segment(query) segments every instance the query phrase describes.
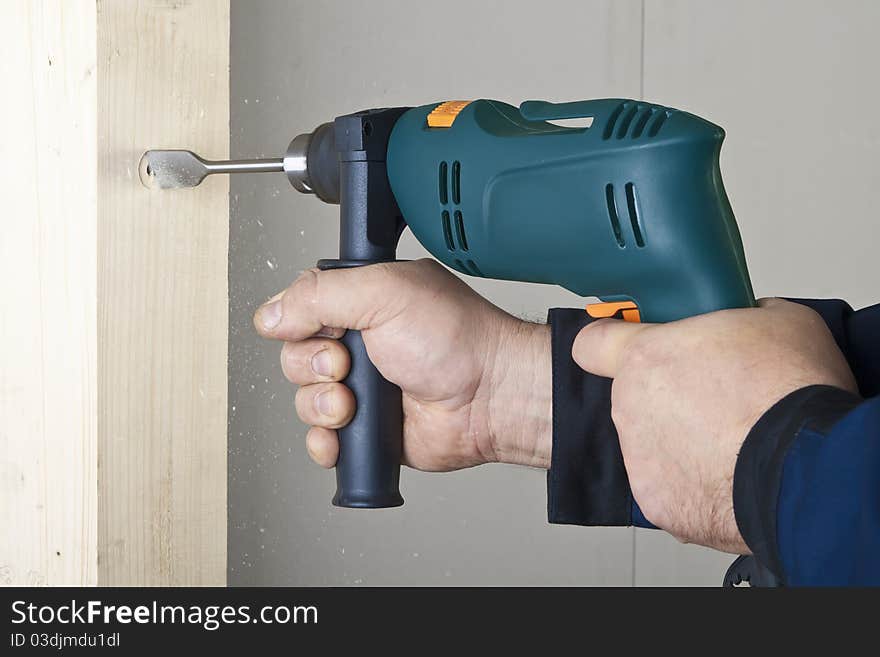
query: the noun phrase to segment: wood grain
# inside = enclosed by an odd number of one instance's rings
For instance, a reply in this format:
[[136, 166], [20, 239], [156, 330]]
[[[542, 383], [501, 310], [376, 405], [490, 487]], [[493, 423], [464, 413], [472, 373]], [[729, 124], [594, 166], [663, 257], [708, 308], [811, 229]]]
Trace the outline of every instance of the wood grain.
[[0, 247], [0, 390], [0, 584], [37, 585], [84, 585], [96, 583], [96, 322], [95, 236], [96, 232], [96, 97], [95, 3], [41, 0], [4, 2], [0, 33], [5, 50], [0, 65], [4, 89], [0, 120], [5, 129], [0, 144], [0, 175], [4, 188], [4, 213]]
[[228, 155], [229, 97], [229, 1], [177, 2], [105, 0], [98, 2], [98, 270], [98, 580], [103, 585], [224, 585], [226, 564], [226, 412], [228, 181], [223, 177], [210, 178], [194, 190], [155, 192], [141, 187], [137, 174], [138, 159], [148, 148], [187, 147], [214, 159]]

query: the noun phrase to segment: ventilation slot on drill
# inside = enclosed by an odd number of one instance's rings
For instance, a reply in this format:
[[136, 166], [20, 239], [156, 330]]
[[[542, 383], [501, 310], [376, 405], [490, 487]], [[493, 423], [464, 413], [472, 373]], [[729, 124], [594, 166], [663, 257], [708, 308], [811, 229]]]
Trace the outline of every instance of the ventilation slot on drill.
[[622, 113], [629, 103], [622, 103], [616, 107], [610, 116], [603, 132], [602, 139], [608, 141], [614, 132], [615, 124]]
[[469, 259], [467, 262], [468, 267], [472, 271], [474, 275], [482, 277], [483, 274], [474, 261]]
[[625, 102], [617, 106], [611, 114], [606, 124], [603, 132], [602, 139], [607, 140], [613, 136], [617, 139], [622, 139], [628, 136], [633, 139], [656, 137], [661, 128], [674, 111], [661, 106], [649, 104]]
[[[445, 161], [440, 162], [438, 169], [439, 198], [441, 205], [448, 206], [450, 199], [450, 187], [451, 189], [451, 203], [458, 207], [461, 202], [461, 163], [457, 160], [452, 162], [451, 166]], [[445, 209], [441, 211], [441, 221], [444, 240], [449, 251], [456, 251], [456, 239], [458, 248], [466, 252], [469, 248], [463, 216], [460, 209], [451, 210]], [[461, 268], [469, 273], [473, 270], [478, 271], [472, 260], [468, 260], [472, 267], [463, 264]]]
[[456, 233], [459, 245], [462, 250], [467, 251], [468, 247], [462, 213], [457, 210], [454, 213], [454, 218]]
[[439, 168], [439, 199], [441, 204], [446, 205], [448, 202], [448, 179], [447, 164], [445, 161], [440, 163]]
[[657, 117], [652, 122], [648, 133], [648, 137], [655, 137], [671, 114], [671, 111], [663, 109], [657, 113]]
[[623, 236], [615, 200], [614, 186], [610, 183], [606, 185], [605, 191], [607, 208], [612, 229], [617, 243], [620, 248], [624, 248], [626, 244]]
[[459, 260], [461, 259], [457, 259], [454, 261], [458, 269], [470, 275], [483, 277], [483, 274], [474, 261], [469, 259], [465, 261]]
[[460, 172], [461, 166], [459, 161], [454, 161], [452, 165], [452, 199], [454, 204], [460, 204]]
[[444, 237], [448, 250], [454, 251], [455, 247], [450, 219], [450, 215], [448, 211], [444, 210], [442, 213], [442, 225]]
[[628, 109], [622, 118], [616, 135], [617, 139], [621, 139], [626, 136], [628, 130], [639, 109], [639, 105], [634, 105]]
[[636, 139], [641, 136], [648, 122], [655, 112], [656, 108], [652, 106], [648, 106], [643, 109], [638, 119], [635, 123], [632, 131], [631, 138]]
[[645, 246], [645, 242], [639, 215], [634, 183], [630, 182], [625, 184], [625, 192], [629, 217], [637, 247], [641, 248]]

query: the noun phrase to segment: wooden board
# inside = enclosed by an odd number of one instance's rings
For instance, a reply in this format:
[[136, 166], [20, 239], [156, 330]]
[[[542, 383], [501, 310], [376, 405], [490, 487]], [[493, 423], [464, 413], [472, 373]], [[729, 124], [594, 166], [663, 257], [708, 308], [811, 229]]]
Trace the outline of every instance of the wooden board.
[[4, 93], [0, 116], [4, 130], [0, 145], [0, 178], [3, 182], [3, 229], [0, 239], [0, 435], [0, 585], [79, 585], [96, 583], [96, 327], [95, 320], [96, 148], [95, 3], [18, 0], [4, 3], [0, 34], [5, 49], [0, 64]]
[[227, 157], [229, 136], [229, 1], [181, 2], [102, 0], [98, 5], [98, 341], [98, 581], [103, 585], [223, 585], [226, 571], [226, 412], [228, 181], [223, 177], [210, 178], [198, 189], [173, 192], [148, 191], [139, 184], [137, 169], [142, 152], [150, 148], [185, 147], [213, 158]]

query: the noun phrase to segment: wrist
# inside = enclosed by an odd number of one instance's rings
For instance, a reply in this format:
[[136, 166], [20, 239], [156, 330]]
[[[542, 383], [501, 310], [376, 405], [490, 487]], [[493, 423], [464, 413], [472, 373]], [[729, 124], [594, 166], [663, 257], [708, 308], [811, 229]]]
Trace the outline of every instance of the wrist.
[[550, 465], [552, 442], [552, 383], [550, 329], [547, 325], [528, 322], [511, 318], [510, 324], [501, 331], [489, 367], [488, 427], [494, 461], [547, 469]]

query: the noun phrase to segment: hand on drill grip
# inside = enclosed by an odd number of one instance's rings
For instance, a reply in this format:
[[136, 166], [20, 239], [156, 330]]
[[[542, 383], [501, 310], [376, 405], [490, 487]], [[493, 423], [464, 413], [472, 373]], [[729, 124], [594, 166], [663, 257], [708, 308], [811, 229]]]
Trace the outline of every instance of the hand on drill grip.
[[307, 270], [285, 290], [268, 301], [255, 313], [254, 324], [262, 335], [284, 341], [281, 358], [283, 372], [290, 381], [301, 386], [295, 396], [298, 416], [312, 426], [306, 438], [311, 458], [326, 468], [334, 466], [338, 453], [337, 429], [346, 425], [355, 414], [356, 402], [351, 392], [342, 382], [350, 367], [349, 353], [338, 340], [347, 329], [360, 330], [370, 358], [382, 375], [402, 389], [404, 418], [403, 460], [408, 466], [431, 471], [454, 470], [494, 461], [549, 467], [551, 440], [550, 340], [548, 327], [524, 322], [492, 305], [432, 259], [325, 271]]
[[722, 311], [661, 325], [636, 324], [606, 319], [590, 324], [580, 332], [573, 346], [573, 358], [584, 370], [614, 379], [612, 387], [612, 413], [632, 491], [645, 517], [683, 542], [692, 542], [734, 553], [748, 553], [733, 516], [732, 480], [739, 450], [749, 431], [765, 411], [790, 392], [812, 384], [833, 385], [856, 393], [854, 378], [825, 323], [815, 312], [801, 305], [777, 299], [765, 299], [757, 309]]

